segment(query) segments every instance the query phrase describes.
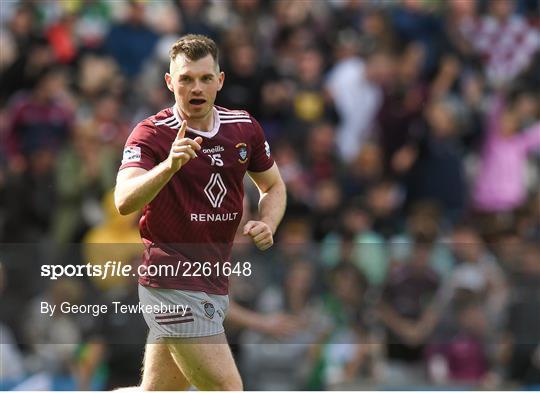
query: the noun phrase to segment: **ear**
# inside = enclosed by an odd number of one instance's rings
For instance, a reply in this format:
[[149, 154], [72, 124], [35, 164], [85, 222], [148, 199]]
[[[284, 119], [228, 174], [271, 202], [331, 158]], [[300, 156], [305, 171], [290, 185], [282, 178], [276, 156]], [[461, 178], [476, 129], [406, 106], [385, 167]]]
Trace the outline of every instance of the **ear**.
[[172, 76], [168, 73], [166, 73], [165, 76], [165, 81], [167, 86], [170, 91], [174, 93], [174, 87], [172, 81]]
[[218, 89], [216, 90], [220, 91], [222, 89], [225, 77], [225, 75], [223, 71], [221, 71], [218, 76]]

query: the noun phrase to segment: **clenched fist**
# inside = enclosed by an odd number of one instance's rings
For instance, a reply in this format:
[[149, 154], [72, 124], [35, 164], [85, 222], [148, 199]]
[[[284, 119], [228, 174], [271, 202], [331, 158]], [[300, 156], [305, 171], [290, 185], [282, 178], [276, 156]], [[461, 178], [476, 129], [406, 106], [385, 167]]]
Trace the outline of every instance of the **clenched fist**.
[[272, 231], [269, 226], [265, 222], [259, 221], [248, 221], [245, 225], [243, 229], [243, 235], [249, 235], [252, 239], [256, 246], [261, 250], [265, 250], [269, 248], [273, 245], [273, 236]]
[[172, 171], [177, 171], [190, 160], [197, 157], [196, 151], [201, 150], [202, 137], [197, 137], [193, 139], [185, 137], [185, 132], [187, 128], [187, 124], [186, 120], [183, 120], [178, 133], [173, 143], [172, 143], [169, 155], [167, 159], [167, 164]]

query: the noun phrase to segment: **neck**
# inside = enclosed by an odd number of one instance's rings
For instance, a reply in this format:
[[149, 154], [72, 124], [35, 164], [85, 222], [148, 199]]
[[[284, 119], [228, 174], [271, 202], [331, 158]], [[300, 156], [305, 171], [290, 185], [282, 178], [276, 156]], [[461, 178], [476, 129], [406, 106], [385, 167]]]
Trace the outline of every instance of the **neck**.
[[201, 131], [211, 131], [214, 126], [214, 111], [212, 107], [209, 112], [203, 117], [193, 118], [187, 115], [180, 109], [178, 105], [175, 105], [176, 109], [181, 118], [187, 120], [187, 126], [194, 129]]

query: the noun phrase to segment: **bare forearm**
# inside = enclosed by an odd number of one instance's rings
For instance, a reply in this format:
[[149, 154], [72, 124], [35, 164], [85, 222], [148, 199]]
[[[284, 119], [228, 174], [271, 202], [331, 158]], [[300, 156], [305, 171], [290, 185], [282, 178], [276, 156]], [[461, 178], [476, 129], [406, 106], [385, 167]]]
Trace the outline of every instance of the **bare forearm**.
[[117, 183], [115, 191], [115, 202], [118, 209], [121, 214], [129, 214], [138, 210], [153, 200], [156, 196], [175, 173], [165, 162], [162, 162], [148, 172], [132, 178], [120, 180]]
[[229, 307], [228, 313], [227, 314], [226, 321], [235, 325], [252, 329], [257, 329], [260, 318], [258, 314], [252, 311], [241, 306], [235, 302], [231, 300]]
[[266, 223], [271, 229], [274, 234], [284, 214], [286, 206], [286, 189], [284, 184], [281, 180], [275, 183], [267, 192], [262, 195], [259, 204], [259, 210], [260, 220]]

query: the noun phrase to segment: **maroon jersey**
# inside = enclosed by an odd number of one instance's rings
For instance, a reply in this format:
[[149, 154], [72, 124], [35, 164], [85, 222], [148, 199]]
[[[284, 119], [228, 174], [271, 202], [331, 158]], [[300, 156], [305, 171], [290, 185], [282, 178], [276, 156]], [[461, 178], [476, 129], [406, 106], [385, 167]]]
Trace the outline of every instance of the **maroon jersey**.
[[[140, 284], [153, 287], [191, 290], [222, 295], [228, 293], [228, 278], [213, 266], [217, 263], [228, 262], [234, 237], [242, 215], [243, 201], [243, 179], [246, 171], [260, 172], [270, 169], [274, 163], [262, 129], [258, 122], [245, 111], [233, 111], [215, 106], [214, 111], [214, 125], [211, 131], [198, 131], [188, 127], [185, 136], [191, 138], [202, 136], [201, 150], [197, 152], [198, 157], [191, 160], [178, 171], [149, 204], [145, 206], [139, 224], [141, 236], [146, 247], [142, 262], [147, 268], [139, 278]], [[133, 130], [126, 143], [120, 170], [130, 167], [138, 167], [149, 170], [167, 158], [172, 144], [176, 137], [182, 120], [174, 107], [163, 110], [139, 123]], [[192, 276], [193, 270], [187, 271], [187, 264], [181, 262], [209, 262], [212, 266], [211, 273], [199, 271], [200, 276]], [[172, 267], [164, 268], [158, 269], [159, 265]]]

